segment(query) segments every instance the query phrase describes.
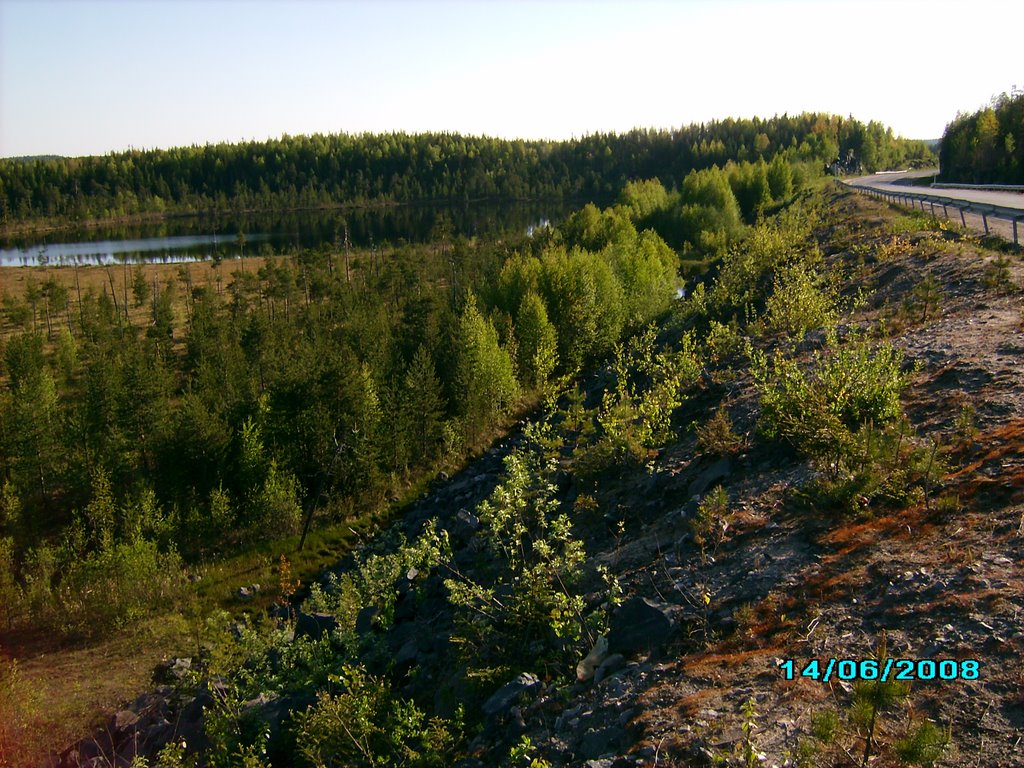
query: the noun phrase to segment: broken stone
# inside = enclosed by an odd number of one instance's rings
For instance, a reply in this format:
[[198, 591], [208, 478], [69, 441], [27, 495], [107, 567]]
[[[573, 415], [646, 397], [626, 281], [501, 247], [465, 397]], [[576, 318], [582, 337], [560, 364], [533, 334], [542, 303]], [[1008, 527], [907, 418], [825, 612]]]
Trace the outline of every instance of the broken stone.
[[608, 656], [601, 664], [595, 673], [594, 678], [596, 683], [598, 683], [622, 667], [625, 661], [624, 655], [617, 653]]
[[626, 655], [642, 651], [656, 651], [674, 636], [678, 628], [668, 615], [667, 607], [647, 598], [633, 597], [621, 605], [613, 614], [608, 638], [609, 650]]
[[539, 679], [531, 673], [522, 673], [494, 693], [482, 706], [483, 713], [489, 717], [494, 717], [500, 714], [507, 714], [521, 697], [538, 691], [541, 686]]
[[594, 677], [596, 670], [604, 660], [608, 653], [608, 641], [607, 637], [602, 635], [598, 638], [593, 647], [584, 659], [580, 661], [577, 667], [577, 682], [584, 682]]
[[338, 625], [336, 617], [330, 614], [318, 613], [309, 614], [300, 611], [297, 616], [295, 631], [295, 638], [306, 636], [317, 640], [325, 633], [330, 634]]
[[731, 473], [731, 461], [727, 456], [718, 460], [706, 469], [693, 481], [689, 487], [688, 492], [691, 497], [695, 495], [702, 495], [714, 485], [727, 478]]
[[358, 634], [363, 635], [370, 633], [376, 625], [381, 611], [375, 606], [368, 606], [361, 609], [357, 615], [355, 628]]

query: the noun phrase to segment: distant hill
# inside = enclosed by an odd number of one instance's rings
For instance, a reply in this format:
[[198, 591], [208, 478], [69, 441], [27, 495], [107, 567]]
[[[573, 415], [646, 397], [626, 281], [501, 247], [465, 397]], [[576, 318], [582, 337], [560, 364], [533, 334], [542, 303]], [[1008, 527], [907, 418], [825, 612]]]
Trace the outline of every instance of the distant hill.
[[0, 158], [2, 160], [18, 163], [29, 163], [39, 161], [45, 162], [48, 161], [57, 161], [66, 160], [65, 156], [55, 155], [38, 155], [34, 156], [23, 156], [4, 158]]

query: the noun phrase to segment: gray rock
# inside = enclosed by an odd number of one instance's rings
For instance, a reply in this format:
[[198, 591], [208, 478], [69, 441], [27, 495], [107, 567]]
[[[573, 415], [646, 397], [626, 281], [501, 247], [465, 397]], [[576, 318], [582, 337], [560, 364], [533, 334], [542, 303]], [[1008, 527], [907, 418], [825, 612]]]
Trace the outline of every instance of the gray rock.
[[374, 629], [378, 622], [380, 611], [376, 606], [369, 606], [361, 609], [357, 615], [355, 628], [358, 634], [363, 635], [370, 633]]
[[594, 677], [595, 683], [599, 683], [604, 679], [622, 667], [625, 662], [624, 655], [617, 653], [609, 656], [602, 662], [595, 673]]
[[166, 720], [161, 720], [148, 727], [144, 734], [144, 743], [149, 750], [154, 753], [159, 751], [168, 743], [174, 734], [174, 726]]
[[483, 705], [482, 709], [486, 716], [491, 717], [507, 714], [512, 707], [519, 701], [522, 696], [537, 692], [542, 687], [539, 679], [531, 673], [521, 673], [521, 674], [494, 693]]
[[153, 674], [153, 678], [154, 682], [163, 683], [179, 683], [187, 676], [191, 669], [192, 660], [189, 656], [182, 658], [173, 658], [164, 661], [157, 665]]
[[270, 740], [273, 744], [280, 736], [284, 723], [292, 717], [293, 713], [303, 711], [315, 702], [315, 697], [308, 695], [277, 696], [263, 693], [258, 696], [241, 704], [242, 713], [247, 714], [255, 720], [267, 724], [269, 728]]
[[394, 658], [394, 663], [396, 668], [401, 669], [410, 668], [416, 665], [420, 650], [415, 636], [406, 641], [398, 651]]
[[668, 614], [667, 607], [647, 598], [633, 597], [621, 605], [612, 616], [611, 627], [608, 636], [610, 652], [626, 655], [642, 651], [654, 651], [660, 648], [676, 634], [678, 628]]
[[594, 759], [619, 752], [624, 745], [626, 737], [626, 731], [618, 725], [587, 731], [581, 739], [578, 752], [583, 759]]
[[108, 729], [113, 732], [122, 732], [128, 730], [137, 724], [140, 718], [139, 714], [130, 710], [120, 710], [112, 718]]
[[291, 617], [291, 607], [279, 603], [275, 603], [268, 608], [268, 617], [281, 621], [288, 621]]
[[732, 469], [730, 457], [725, 457], [716, 461], [701, 473], [689, 486], [688, 493], [691, 497], [694, 495], [702, 495], [714, 485], [729, 477]]
[[463, 508], [457, 514], [457, 520], [470, 530], [473, 531], [479, 527], [480, 523], [479, 517], [473, 513]]
[[238, 589], [238, 598], [246, 600], [251, 599], [261, 591], [261, 585], [257, 583], [247, 586], [243, 586]]
[[325, 633], [329, 634], [338, 627], [337, 618], [331, 614], [317, 613], [307, 613], [299, 611], [297, 615], [295, 630], [295, 638], [306, 636], [315, 640], [320, 638]]

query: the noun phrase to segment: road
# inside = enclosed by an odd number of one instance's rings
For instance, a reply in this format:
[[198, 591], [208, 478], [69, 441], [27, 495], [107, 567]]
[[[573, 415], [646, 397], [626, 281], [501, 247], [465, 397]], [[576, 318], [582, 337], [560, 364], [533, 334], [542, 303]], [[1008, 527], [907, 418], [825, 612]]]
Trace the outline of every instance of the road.
[[876, 190], [899, 194], [917, 193], [935, 195], [953, 199], [1017, 209], [1024, 211], [1024, 192], [947, 188], [933, 188], [926, 186], [916, 186], [894, 183], [902, 179], [928, 177], [934, 175], [935, 170], [925, 170], [871, 175], [845, 180], [848, 185], [878, 189]]

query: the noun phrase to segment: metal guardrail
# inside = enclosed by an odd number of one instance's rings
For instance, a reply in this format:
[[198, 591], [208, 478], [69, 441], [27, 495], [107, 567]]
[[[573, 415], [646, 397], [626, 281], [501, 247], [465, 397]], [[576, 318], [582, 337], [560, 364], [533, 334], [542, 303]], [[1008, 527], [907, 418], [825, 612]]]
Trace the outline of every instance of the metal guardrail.
[[988, 184], [943, 183], [936, 182], [928, 185], [933, 188], [949, 188], [954, 189], [959, 188], [963, 189], [982, 190], [1024, 192], [1024, 185]]
[[1019, 222], [1024, 222], [1024, 209], [1012, 208], [924, 193], [895, 191], [888, 189], [882, 190], [875, 187], [847, 184], [852, 188], [874, 197], [895, 203], [899, 202], [914, 208], [916, 203], [920, 203], [920, 210], [925, 211], [925, 202], [931, 206], [931, 214], [935, 215], [935, 206], [942, 206], [944, 216], [949, 219], [948, 208], [953, 208], [959, 210], [962, 224], [966, 227], [965, 212], [981, 215], [986, 235], [990, 233], [988, 218], [992, 217], [1012, 222], [1014, 244], [1020, 248], [1018, 228]]

